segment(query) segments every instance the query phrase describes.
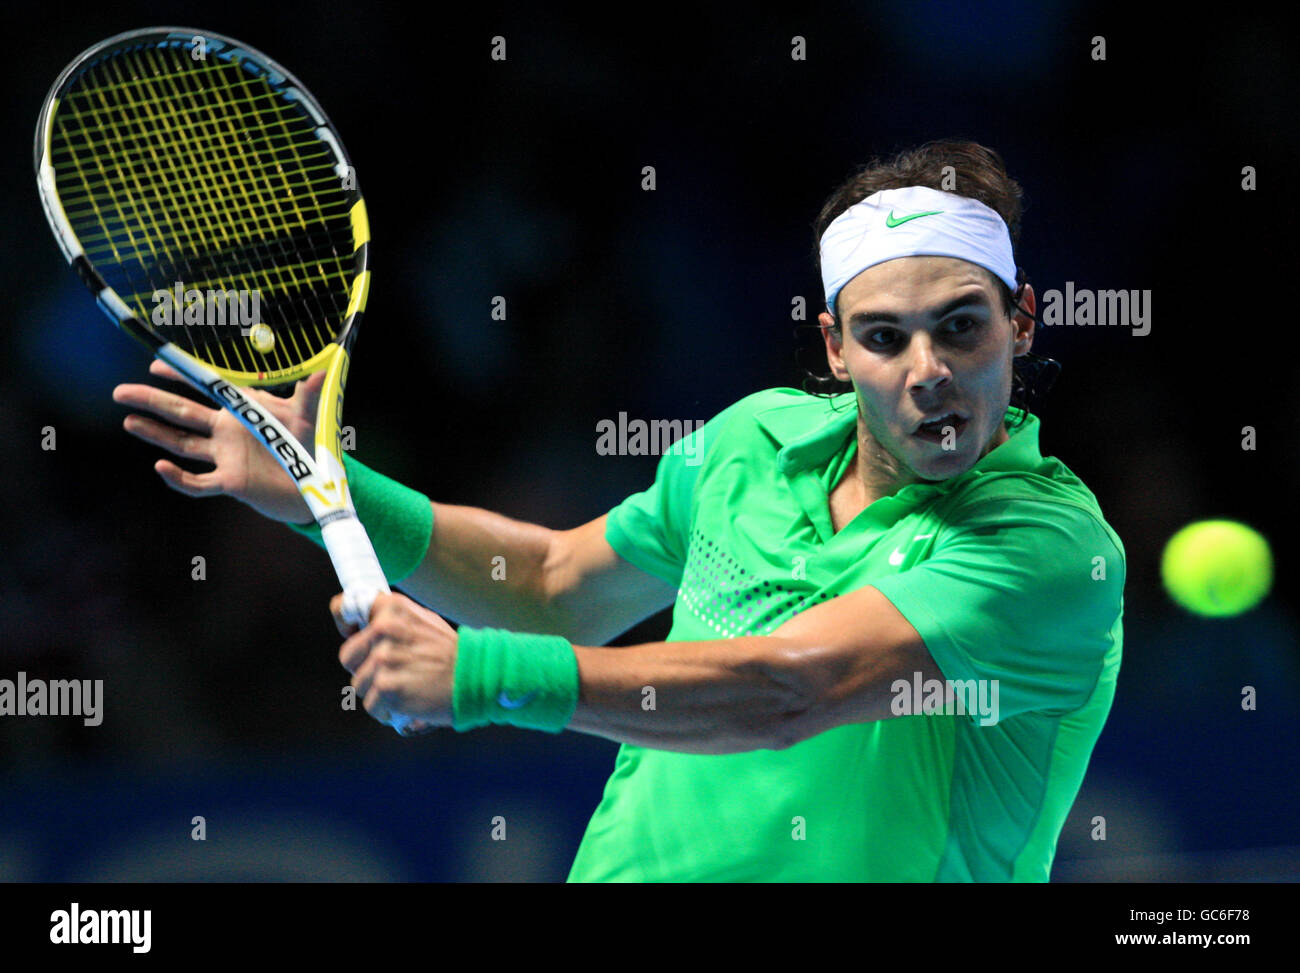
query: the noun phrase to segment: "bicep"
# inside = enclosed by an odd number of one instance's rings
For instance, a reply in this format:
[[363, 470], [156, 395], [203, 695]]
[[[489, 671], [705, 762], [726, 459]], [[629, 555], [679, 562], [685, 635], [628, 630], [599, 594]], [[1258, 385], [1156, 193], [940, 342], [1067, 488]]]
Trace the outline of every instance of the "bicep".
[[675, 586], [637, 567], [619, 555], [606, 539], [607, 514], [574, 529], [554, 532], [547, 552], [545, 573], [547, 599], [553, 609], [569, 621], [566, 627], [573, 641], [590, 645], [602, 645], [631, 627], [672, 604], [676, 595]]
[[878, 589], [868, 586], [847, 593], [799, 613], [771, 634], [791, 647], [789, 664], [797, 669], [809, 706], [798, 718], [799, 725], [790, 727], [792, 741], [806, 738], [836, 726], [891, 718], [895, 713], [891, 705], [895, 680], [944, 679], [918, 631]]

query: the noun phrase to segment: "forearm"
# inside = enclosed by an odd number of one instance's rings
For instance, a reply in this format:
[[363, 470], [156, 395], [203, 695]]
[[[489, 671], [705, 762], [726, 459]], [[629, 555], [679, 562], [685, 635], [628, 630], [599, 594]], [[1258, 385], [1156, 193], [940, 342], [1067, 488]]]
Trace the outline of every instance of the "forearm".
[[840, 725], [892, 718], [895, 681], [920, 673], [927, 679], [943, 677], [914, 629], [875, 588], [866, 588], [792, 617], [772, 635], [692, 642], [650, 643], [617, 650], [574, 646], [579, 672], [579, 703], [567, 728], [630, 744], [681, 752], [712, 754], [785, 748]]
[[547, 586], [547, 561], [555, 531], [478, 508], [433, 503], [433, 529], [426, 555], [414, 573], [400, 583], [400, 587], [418, 601], [461, 623], [569, 636], [566, 619], [552, 605]]
[[[672, 602], [677, 587], [622, 560], [605, 538], [605, 515], [573, 529], [556, 531], [472, 507], [432, 503], [429, 498], [347, 457], [345, 461], [358, 517], [368, 531], [387, 579], [417, 600], [454, 620], [471, 625], [561, 636], [577, 643], [600, 645]], [[318, 525], [290, 525], [323, 546]]]
[[580, 678], [579, 704], [567, 728], [634, 745], [688, 753], [716, 754], [782, 748], [811, 735], [821, 712], [822, 688], [809, 676], [816, 670], [800, 663], [810, 650], [793, 641], [769, 635], [703, 642], [650, 643], [616, 650], [575, 646]]
[[[395, 678], [373, 704], [464, 731], [490, 724], [503, 724], [555, 733], [568, 729], [652, 749], [701, 754], [723, 754], [789, 747], [837, 727], [907, 715], [896, 707], [899, 680], [907, 687], [944, 678], [917, 631], [877, 588], [868, 586], [795, 614], [772, 635], [684, 642], [656, 642], [615, 649], [573, 643], [569, 638], [467, 626], [454, 633], [439, 617], [404, 598], [388, 597], [378, 603], [387, 614], [373, 621], [364, 638], [395, 641], [410, 648], [389, 652], [379, 664], [409, 675], [405, 683]], [[601, 529], [603, 518], [575, 531]]]

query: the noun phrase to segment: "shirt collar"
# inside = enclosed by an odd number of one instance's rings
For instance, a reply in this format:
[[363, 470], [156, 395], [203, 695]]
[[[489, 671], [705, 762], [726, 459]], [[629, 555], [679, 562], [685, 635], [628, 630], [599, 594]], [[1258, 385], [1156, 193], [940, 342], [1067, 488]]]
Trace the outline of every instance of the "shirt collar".
[[[788, 477], [822, 467], [856, 434], [857, 420], [856, 400], [853, 391], [821, 399], [816, 408], [810, 408], [805, 400], [778, 405], [755, 413], [755, 418], [780, 447], [777, 457], [778, 469]], [[992, 450], [965, 472], [938, 483], [911, 484], [898, 492], [947, 491], [969, 478], [992, 472], [1033, 471], [1042, 464], [1039, 442], [1040, 419], [1029, 413], [1017, 429], [1014, 424], [1021, 412], [1013, 406], [1006, 411], [1009, 439]]]

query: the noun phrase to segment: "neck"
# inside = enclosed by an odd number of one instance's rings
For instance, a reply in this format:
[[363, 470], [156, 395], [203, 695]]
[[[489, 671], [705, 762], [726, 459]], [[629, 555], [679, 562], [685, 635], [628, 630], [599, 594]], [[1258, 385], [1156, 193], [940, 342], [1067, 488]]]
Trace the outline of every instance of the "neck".
[[[898, 459], [882, 447], [866, 428], [859, 415], [857, 431], [858, 449], [854, 471], [864, 493], [865, 504], [869, 505], [882, 497], [889, 496], [906, 486], [916, 483], [931, 483], [940, 481], [927, 480], [901, 464]], [[1005, 422], [1001, 422], [980, 455], [980, 459], [1010, 439]]]

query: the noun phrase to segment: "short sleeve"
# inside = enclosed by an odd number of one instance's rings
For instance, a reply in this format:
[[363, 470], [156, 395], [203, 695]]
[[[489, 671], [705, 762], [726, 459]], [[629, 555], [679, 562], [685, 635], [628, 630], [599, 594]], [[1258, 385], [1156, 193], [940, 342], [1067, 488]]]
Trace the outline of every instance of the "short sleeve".
[[1033, 712], [1059, 716], [1086, 703], [1101, 675], [1108, 652], [1119, 642], [1125, 565], [1123, 546], [1096, 513], [1067, 502], [1028, 498], [985, 499], [953, 513], [930, 557], [906, 571], [872, 582], [914, 626], [946, 680], [998, 680], [1000, 719]]
[[749, 399], [745, 399], [730, 406], [692, 432], [684, 436], [660, 457], [654, 483], [646, 490], [629, 497], [609, 512], [605, 532], [606, 540], [620, 556], [642, 570], [674, 585], [679, 585], [683, 574], [691, 527], [693, 494], [697, 477], [725, 426]]

